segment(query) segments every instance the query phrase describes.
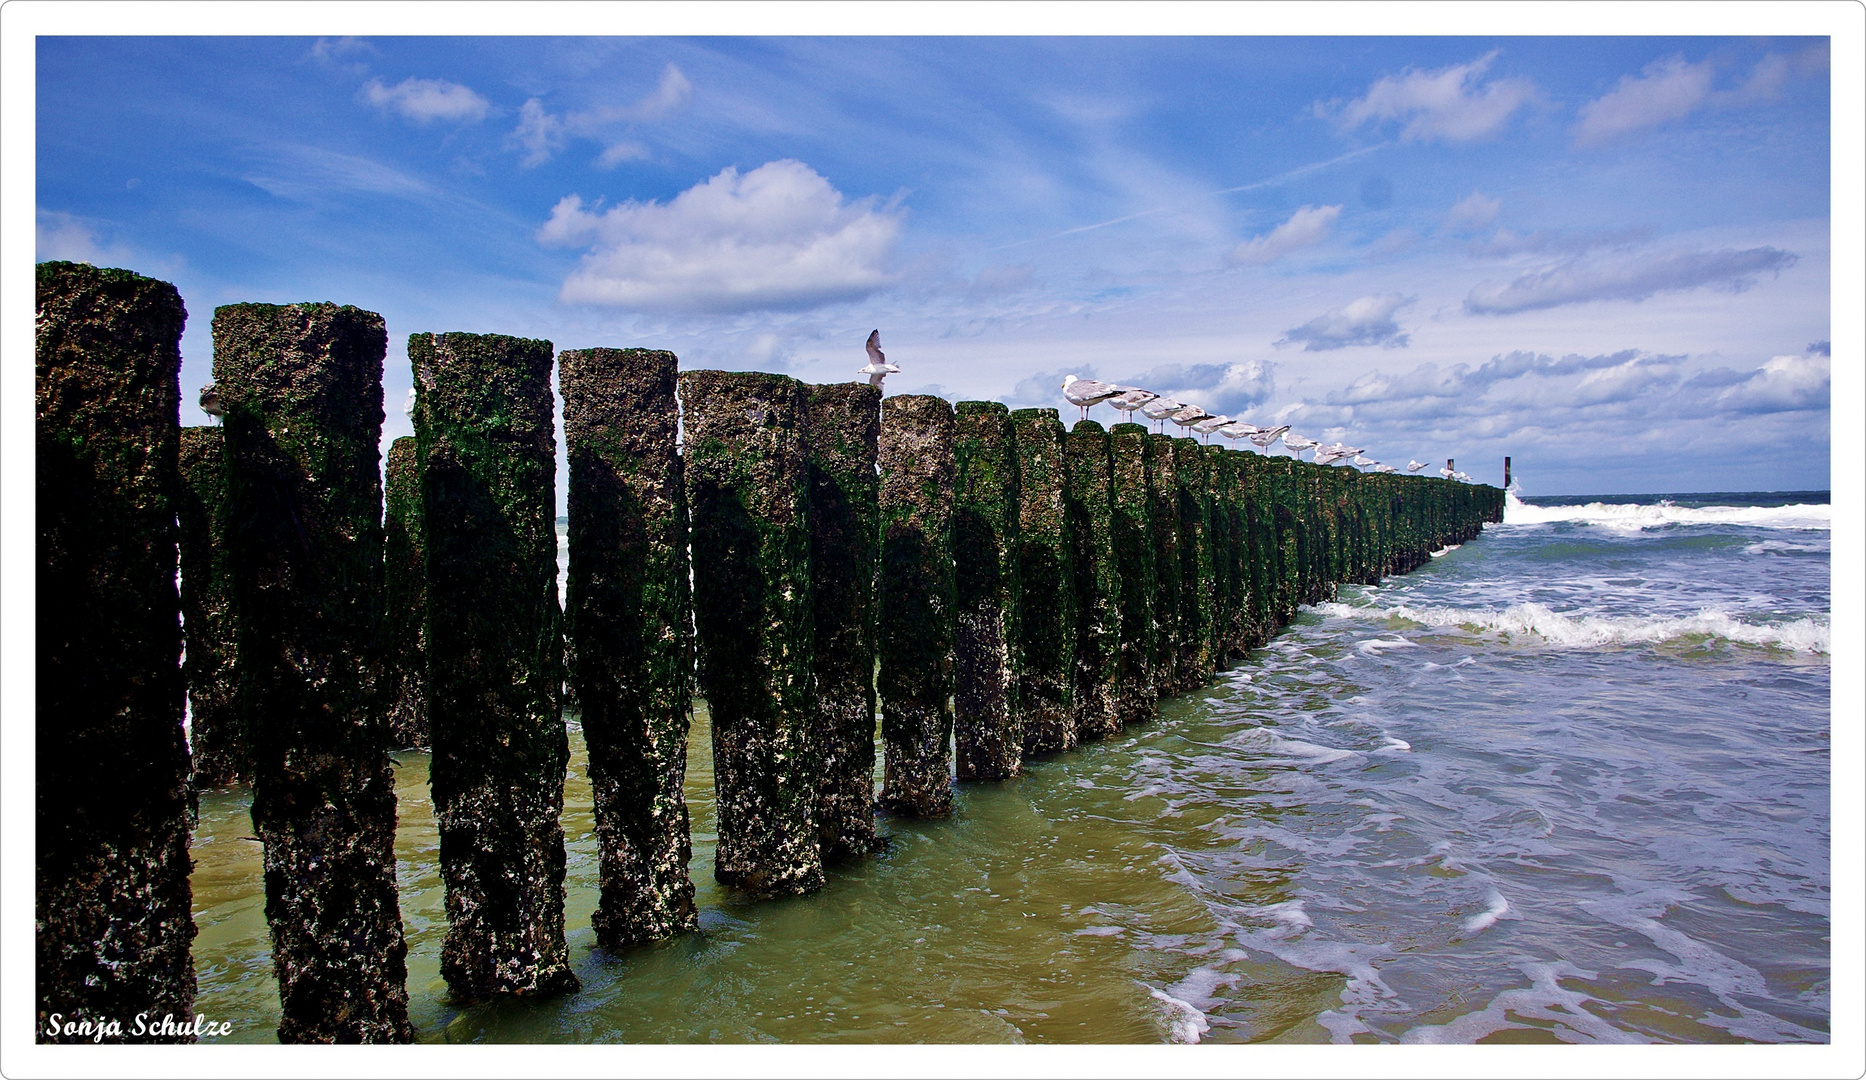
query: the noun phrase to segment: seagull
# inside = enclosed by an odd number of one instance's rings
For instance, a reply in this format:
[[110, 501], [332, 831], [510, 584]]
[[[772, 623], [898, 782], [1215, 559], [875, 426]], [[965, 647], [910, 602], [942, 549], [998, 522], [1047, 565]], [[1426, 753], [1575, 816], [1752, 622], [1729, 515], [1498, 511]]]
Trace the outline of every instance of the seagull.
[[866, 374], [870, 385], [881, 389], [886, 375], [899, 372], [899, 367], [888, 363], [879, 345], [879, 332], [877, 328], [869, 336], [866, 343], [866, 350], [870, 360], [869, 364], [858, 370], [857, 374]]
[[1157, 396], [1153, 399], [1143, 404], [1141, 410], [1144, 416], [1156, 422], [1156, 433], [1158, 433], [1161, 421], [1185, 407], [1180, 403], [1167, 398]]
[[1232, 423], [1229, 417], [1220, 415], [1199, 421], [1192, 425], [1192, 429], [1205, 437], [1205, 442], [1209, 445], [1211, 433]]
[[1173, 422], [1183, 428], [1188, 428], [1199, 421], [1211, 418], [1212, 414], [1195, 405], [1186, 405], [1169, 417]]
[[1109, 404], [1126, 415], [1130, 421], [1132, 412], [1158, 397], [1152, 392], [1137, 388], [1127, 387], [1117, 387], [1123, 392], [1109, 400]]
[[1353, 457], [1353, 464], [1363, 467], [1377, 465], [1380, 463], [1376, 460], [1367, 458], [1363, 455], [1358, 453]]
[[1266, 450], [1271, 446], [1289, 430], [1289, 425], [1281, 425], [1273, 428], [1260, 430], [1258, 433], [1248, 436], [1251, 442], [1260, 448]]
[[199, 407], [207, 414], [218, 419], [224, 416], [225, 410], [220, 400], [215, 383], [210, 383], [201, 388], [199, 398]]
[[1218, 428], [1217, 433], [1234, 442], [1238, 440], [1260, 433], [1262, 429], [1250, 424], [1240, 421], [1234, 421]]
[[404, 415], [412, 418], [417, 399], [417, 393], [414, 387], [411, 386], [402, 407]]
[[1440, 468], [1439, 472], [1442, 477], [1448, 479], [1452, 479], [1456, 475], [1449, 466]]
[[1061, 386], [1065, 399], [1081, 408], [1081, 419], [1087, 419], [1090, 407], [1101, 402], [1117, 396], [1125, 392], [1125, 388], [1094, 380], [1082, 379], [1073, 374], [1068, 374]]
[[1385, 474], [1397, 473], [1399, 469], [1393, 465], [1387, 464], [1376, 464], [1373, 470], [1374, 472]]
[[1315, 441], [1293, 433], [1287, 433], [1283, 439], [1284, 445], [1292, 451], [1299, 460], [1302, 452], [1316, 447], [1320, 445]]
[[1411, 473], [1416, 473], [1420, 470], [1426, 467], [1426, 463], [1420, 462], [1416, 460], [1409, 460], [1406, 470]]

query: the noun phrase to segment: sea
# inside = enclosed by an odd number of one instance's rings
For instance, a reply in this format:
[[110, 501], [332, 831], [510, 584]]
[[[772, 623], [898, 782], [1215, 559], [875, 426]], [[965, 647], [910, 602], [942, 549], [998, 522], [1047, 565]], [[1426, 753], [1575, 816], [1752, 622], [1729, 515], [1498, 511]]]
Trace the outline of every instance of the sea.
[[[821, 893], [777, 902], [748, 902], [712, 880], [715, 820], [707, 713], [696, 709], [687, 776], [701, 932], [612, 955], [593, 941], [597, 857], [581, 731], [570, 713], [572, 759], [566, 797], [568, 937], [582, 992], [556, 999], [469, 1005], [450, 1001], [438, 970], [445, 920], [424, 753], [397, 753], [398, 859], [413, 1024], [424, 1043], [1824, 1043], [1830, 1040], [1831, 548], [1827, 492], [1521, 497], [1512, 491], [1503, 523], [1380, 585], [1343, 587], [1199, 692], [1163, 701], [1158, 719], [1031, 765], [1010, 783], [961, 785], [951, 820], [883, 820], [886, 854], [832, 871]], [[223, 1042], [273, 1042], [278, 1010], [246, 794], [204, 792], [193, 853], [199, 1012], [235, 1025]]]

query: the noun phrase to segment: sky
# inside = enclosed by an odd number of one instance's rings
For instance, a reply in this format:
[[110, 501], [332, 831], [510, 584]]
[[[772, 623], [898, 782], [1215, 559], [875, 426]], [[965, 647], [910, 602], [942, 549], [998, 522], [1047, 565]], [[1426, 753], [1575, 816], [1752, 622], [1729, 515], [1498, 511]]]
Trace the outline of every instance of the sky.
[[385, 440], [412, 430], [400, 407], [411, 383], [404, 343], [413, 332], [494, 332], [549, 339], [559, 347], [670, 348], [684, 367], [779, 371], [813, 383], [854, 379], [871, 329], [900, 370], [886, 391], [1059, 407], [1066, 373], [1141, 386], [1234, 418], [1351, 445], [1392, 464], [1451, 459], [1481, 482], [1500, 483], [1505, 454], [1527, 495], [1823, 489], [1831, 486], [1830, 45], [1823, 37], [307, 37], [39, 37], [36, 50], [36, 256], [126, 267], [177, 284], [191, 315], [183, 343], [183, 424], [207, 423], [194, 392], [211, 379], [211, 314], [222, 303], [332, 301], [382, 312], [388, 327]]

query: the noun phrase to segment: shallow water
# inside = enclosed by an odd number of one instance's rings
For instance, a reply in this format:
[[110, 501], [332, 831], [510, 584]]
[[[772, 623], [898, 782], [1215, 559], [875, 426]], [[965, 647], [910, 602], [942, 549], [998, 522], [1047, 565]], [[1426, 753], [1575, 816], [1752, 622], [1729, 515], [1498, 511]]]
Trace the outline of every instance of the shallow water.
[[[1825, 505], [1727, 513], [1681, 499], [1671, 508], [1512, 507], [1505, 524], [1378, 588], [1343, 588], [1201, 693], [1167, 701], [1154, 722], [1037, 764], [1005, 785], [961, 785], [952, 821], [883, 821], [895, 844], [886, 856], [835, 870], [821, 894], [778, 902], [746, 903], [713, 883], [711, 774], [704, 707], [695, 718], [688, 780], [702, 933], [615, 956], [596, 949], [590, 929], [596, 864], [580, 734], [573, 721], [566, 816], [569, 948], [585, 990], [557, 1000], [454, 1008], [437, 973], [444, 921], [423, 753], [398, 753], [399, 853], [412, 1015], [422, 1041], [1466, 1042], [1827, 1041], [1829, 1026], [1829, 552]], [[204, 793], [194, 855], [200, 1012], [236, 1023], [230, 1041], [271, 1042], [277, 1017], [258, 859], [242, 794]]]

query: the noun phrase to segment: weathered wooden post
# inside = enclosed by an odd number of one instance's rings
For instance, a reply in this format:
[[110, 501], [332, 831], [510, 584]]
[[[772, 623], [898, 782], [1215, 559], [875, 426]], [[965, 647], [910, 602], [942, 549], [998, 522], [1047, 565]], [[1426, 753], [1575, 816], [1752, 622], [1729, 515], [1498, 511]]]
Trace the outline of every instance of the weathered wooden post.
[[1024, 739], [1019, 714], [1014, 705], [1010, 644], [1014, 636], [1016, 527], [1019, 513], [1017, 462], [1007, 407], [997, 402], [967, 401], [955, 405], [955, 500], [953, 533], [956, 613], [955, 626], [955, 747], [957, 776], [962, 780], [1002, 780], [1020, 773]]
[[1173, 439], [1176, 489], [1180, 519], [1181, 575], [1178, 678], [1182, 688], [1189, 689], [1207, 684], [1215, 671], [1211, 649], [1211, 630], [1214, 614], [1214, 580], [1210, 522], [1209, 472], [1202, 447], [1192, 438]]
[[1065, 438], [1066, 471], [1065, 506], [1075, 572], [1075, 656], [1073, 689], [1074, 721], [1079, 742], [1119, 734], [1123, 722], [1117, 698], [1120, 655], [1121, 607], [1120, 584], [1114, 554], [1109, 434], [1094, 420], [1080, 420]]
[[1265, 456], [1241, 451], [1237, 458], [1238, 486], [1241, 503], [1242, 536], [1241, 540], [1248, 591], [1247, 647], [1254, 648], [1268, 640], [1274, 629], [1272, 596], [1275, 581], [1274, 562], [1276, 551], [1274, 536], [1274, 518], [1267, 498], [1269, 468]]
[[1146, 433], [1144, 437], [1149, 454], [1149, 514], [1154, 541], [1155, 587], [1152, 606], [1154, 651], [1150, 667], [1157, 696], [1164, 697], [1184, 689], [1179, 672], [1179, 648], [1183, 586], [1181, 536], [1174, 439], [1164, 434]]
[[432, 748], [431, 781], [450, 927], [442, 950], [442, 972], [455, 996], [469, 1000], [504, 994], [548, 994], [581, 988], [570, 967], [564, 934], [565, 843], [560, 818], [569, 746], [561, 709], [562, 635], [557, 593], [553, 401], [549, 383], [552, 343], [491, 334], [412, 334], [407, 349], [419, 394], [414, 413], [428, 551], [428, 711]]
[[952, 764], [953, 622], [955, 610], [952, 546], [953, 491], [955, 482], [953, 406], [933, 395], [903, 395], [884, 399], [880, 446], [882, 543], [880, 580], [879, 679], [886, 780], [882, 803], [894, 813], [920, 817], [945, 816], [952, 807]]
[[213, 321], [215, 387], [223, 411], [228, 488], [226, 541], [233, 577], [243, 712], [253, 771], [252, 823], [264, 847], [266, 902], [281, 1000], [281, 1042], [405, 1042], [411, 1040], [394, 850], [396, 812], [385, 709], [374, 685], [382, 600], [382, 497], [379, 456], [386, 335], [381, 315], [352, 307], [311, 303], [290, 305], [240, 304], [217, 308]]
[[426, 609], [426, 556], [419, 461], [415, 437], [406, 435], [392, 441], [385, 466], [383, 676], [392, 745], [398, 748], [426, 748], [429, 744], [426, 685], [425, 613]]
[[1075, 637], [1073, 604], [1075, 584], [1064, 509], [1065, 482], [1064, 431], [1055, 409], [1020, 409], [1010, 413], [1018, 465], [1019, 511], [1016, 569], [1017, 612], [1012, 648], [1016, 706], [1021, 714], [1026, 756], [1069, 749], [1077, 743], [1072, 700]]
[[859, 382], [807, 386], [807, 415], [803, 433], [809, 477], [810, 560], [814, 626], [815, 740], [821, 761], [816, 814], [823, 859], [830, 861], [863, 856], [876, 850], [874, 767], [876, 719], [876, 617], [875, 586], [880, 538], [878, 465], [880, 389]]
[[222, 430], [218, 427], [187, 427], [180, 430], [178, 463], [181, 483], [177, 508], [184, 648], [183, 670], [188, 694], [193, 786], [197, 789], [224, 787], [249, 782], [251, 773], [238, 705], [238, 671], [232, 589], [232, 570], [224, 540], [227, 492]]
[[[49, 1042], [193, 1041], [192, 1035], [140, 1039], [132, 1032], [135, 1015], [191, 1017], [197, 983], [191, 955], [188, 753], [183, 727], [184, 685], [180, 668], [181, 629], [176, 585], [180, 338], [187, 313], [174, 286], [125, 271], [55, 261], [36, 267], [35, 426], [36, 510], [35, 907], [38, 1040]], [[70, 1036], [47, 1032], [51, 1015], [76, 1028]], [[93, 1034], [114, 1019], [120, 1031]]]
[[776, 374], [694, 371], [680, 374], [687, 490], [691, 512], [699, 686], [711, 716], [719, 827], [714, 873], [720, 882], [762, 896], [797, 894], [821, 889], [824, 878], [815, 810], [820, 787], [813, 727], [814, 608], [810, 566], [809, 487], [803, 433], [809, 397], [801, 382]]
[[691, 855], [689, 816], [683, 793], [691, 703], [692, 643], [687, 508], [677, 441], [676, 356], [661, 350], [595, 348], [563, 351], [558, 358], [568, 464], [568, 569], [565, 622], [574, 688], [588, 752], [598, 847], [600, 896], [591, 921], [599, 945], [612, 950], [697, 929], [697, 913], [687, 865]]
[[1212, 635], [1212, 654], [1214, 666], [1221, 670], [1229, 667], [1232, 660], [1243, 655], [1244, 627], [1248, 612], [1247, 590], [1242, 581], [1241, 542], [1237, 518], [1237, 459], [1240, 453], [1215, 444], [1205, 447], [1211, 491], [1211, 528], [1214, 574], [1214, 611]]
[[1160, 693], [1154, 664], [1156, 650], [1154, 608], [1157, 585], [1153, 520], [1150, 508], [1153, 453], [1144, 425], [1120, 422], [1110, 432], [1112, 509], [1111, 528], [1113, 556], [1120, 597], [1116, 695], [1118, 713], [1123, 724], [1141, 723], [1154, 715]]

